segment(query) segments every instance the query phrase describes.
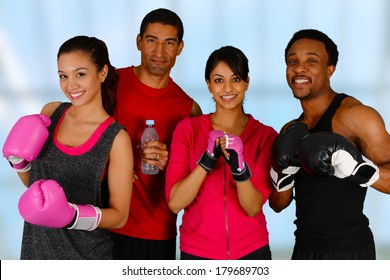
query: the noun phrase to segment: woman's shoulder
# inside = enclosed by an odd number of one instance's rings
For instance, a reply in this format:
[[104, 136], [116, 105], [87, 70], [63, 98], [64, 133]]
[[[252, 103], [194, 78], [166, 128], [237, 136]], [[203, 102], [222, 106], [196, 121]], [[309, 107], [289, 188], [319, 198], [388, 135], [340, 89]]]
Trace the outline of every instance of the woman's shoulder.
[[204, 124], [210, 123], [210, 114], [202, 114], [202, 115], [190, 117], [186, 117], [179, 122], [180, 125], [191, 126], [195, 125]]
[[131, 147], [131, 140], [130, 136], [125, 128], [118, 123], [116, 122], [115, 122], [111, 125], [116, 126], [117, 126], [117, 133], [115, 136], [115, 137], [114, 145], [120, 145], [120, 146], [124, 145], [128, 147]]
[[177, 125], [174, 132], [178, 133], [187, 134], [187, 135], [200, 133], [203, 131], [207, 131], [212, 130], [212, 128], [209, 114], [205, 114], [207, 115], [202, 115], [194, 117], [187, 117], [181, 120]]
[[261, 130], [262, 132], [267, 131], [272, 134], [277, 134], [277, 131], [270, 125], [265, 124], [262, 122], [256, 119], [251, 115], [249, 115], [248, 128], [250, 128], [252, 130]]
[[53, 112], [63, 103], [59, 101], [53, 101], [55, 102], [50, 102], [44, 105], [41, 111], [41, 114], [43, 114], [49, 117], [53, 114]]

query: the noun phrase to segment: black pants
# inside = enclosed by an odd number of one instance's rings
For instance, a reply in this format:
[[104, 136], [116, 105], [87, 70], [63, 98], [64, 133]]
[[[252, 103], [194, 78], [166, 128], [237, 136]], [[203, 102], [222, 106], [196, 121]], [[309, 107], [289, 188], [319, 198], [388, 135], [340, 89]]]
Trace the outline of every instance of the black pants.
[[375, 260], [376, 256], [375, 247], [373, 246], [369, 246], [361, 248], [357, 248], [352, 250], [340, 251], [334, 251], [336, 252], [329, 251], [303, 248], [295, 244], [291, 259], [294, 260]]
[[112, 239], [114, 243], [113, 258], [117, 260], [175, 260], [176, 256], [176, 239], [166, 240], [150, 240], [131, 237], [111, 232]]
[[[238, 259], [241, 260], [271, 260], [272, 258], [270, 249], [269, 245], [266, 245], [261, 248], [254, 251]], [[205, 258], [189, 254], [182, 251], [181, 252], [181, 260], [207, 260], [209, 259]]]
[[305, 238], [301, 238], [300, 233], [296, 239], [291, 259], [294, 260], [376, 260], [376, 254], [374, 238], [371, 230], [367, 227], [357, 225], [356, 228], [351, 228], [350, 231], [349, 238], [340, 239], [336, 241], [327, 239], [323, 239], [321, 244], [312, 241], [317, 236], [311, 235], [306, 234]]

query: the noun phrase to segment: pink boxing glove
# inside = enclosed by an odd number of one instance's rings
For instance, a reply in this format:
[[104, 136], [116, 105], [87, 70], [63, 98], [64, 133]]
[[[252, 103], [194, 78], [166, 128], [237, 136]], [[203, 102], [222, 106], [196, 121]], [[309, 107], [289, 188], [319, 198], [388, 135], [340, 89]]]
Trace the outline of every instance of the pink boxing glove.
[[201, 166], [208, 172], [212, 171], [216, 163], [220, 157], [221, 155], [220, 147], [217, 147], [216, 142], [218, 138], [224, 137], [224, 132], [220, 130], [213, 130], [209, 133], [207, 150], [203, 153], [198, 163]]
[[101, 219], [101, 212], [99, 208], [91, 205], [76, 205], [68, 202], [62, 187], [54, 180], [38, 180], [31, 185], [21, 197], [18, 204], [19, 211], [24, 220], [32, 224], [54, 228], [61, 228], [68, 227], [69, 229], [90, 230], [94, 230], [98, 225]]
[[76, 209], [69, 204], [62, 188], [55, 180], [38, 180], [31, 185], [22, 195], [18, 204], [19, 211], [24, 220], [32, 224], [56, 228], [62, 228], [68, 226], [73, 220], [76, 214]]
[[3, 146], [2, 152], [5, 157], [10, 163], [13, 168], [19, 172], [25, 172], [29, 170], [31, 166], [30, 162], [37, 158], [47, 139], [49, 134], [47, 128], [51, 123], [50, 118], [42, 114], [35, 114], [22, 117], [18, 120], [12, 128]]
[[229, 164], [234, 180], [240, 182], [245, 181], [251, 178], [251, 173], [248, 166], [244, 163], [243, 148], [243, 144], [241, 140], [238, 136], [230, 134], [230, 135], [225, 134], [226, 142], [226, 147], [225, 145], [226, 151], [230, 154], [228, 159], [225, 154], [222, 153], [227, 163]]

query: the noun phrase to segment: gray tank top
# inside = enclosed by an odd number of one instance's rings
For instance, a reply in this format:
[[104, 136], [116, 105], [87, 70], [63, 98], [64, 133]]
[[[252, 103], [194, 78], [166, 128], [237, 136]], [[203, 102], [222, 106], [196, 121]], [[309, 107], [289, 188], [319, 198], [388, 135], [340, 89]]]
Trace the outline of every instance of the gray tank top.
[[[40, 179], [54, 179], [62, 186], [69, 202], [76, 204], [90, 204], [103, 208], [102, 188], [103, 174], [114, 138], [123, 127], [116, 122], [111, 121], [105, 129], [102, 124], [85, 144], [76, 148], [70, 153], [59, 148], [54, 141], [54, 134], [61, 119], [71, 104], [63, 102], [55, 111], [51, 117], [52, 124], [48, 127], [49, 137], [37, 160], [32, 163], [29, 185]], [[109, 232], [104, 229], [96, 229], [92, 231], [57, 229], [33, 225], [25, 222], [24, 227], [22, 244], [21, 259], [112, 259], [112, 243]], [[98, 139], [96, 143], [91, 144], [91, 139]]]

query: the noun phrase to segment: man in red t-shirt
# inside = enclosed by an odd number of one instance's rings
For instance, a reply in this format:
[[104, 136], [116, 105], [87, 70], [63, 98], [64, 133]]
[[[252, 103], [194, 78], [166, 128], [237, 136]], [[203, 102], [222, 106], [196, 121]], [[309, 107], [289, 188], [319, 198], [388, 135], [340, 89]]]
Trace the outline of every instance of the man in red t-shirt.
[[[169, 147], [173, 132], [178, 122], [187, 117], [202, 115], [201, 107], [179, 87], [170, 77], [170, 72], [183, 48], [183, 23], [176, 13], [166, 9], [157, 9], [147, 14], [141, 23], [140, 32], [137, 37], [137, 47], [141, 54], [141, 62], [140, 66], [134, 66], [118, 69], [119, 80], [117, 91], [117, 109], [116, 114], [118, 122], [125, 126], [131, 138], [134, 152], [134, 180], [129, 217], [125, 227], [118, 229], [111, 229], [114, 246], [114, 259], [175, 259], [176, 253], [176, 215], [169, 210], [165, 196], [165, 168], [168, 161]], [[145, 127], [145, 122], [148, 118], [154, 120], [156, 129], [159, 135], [159, 141], [149, 142], [140, 150], [141, 135]], [[146, 175], [141, 172], [141, 160], [150, 164], [157, 165], [161, 171], [156, 175]]]

